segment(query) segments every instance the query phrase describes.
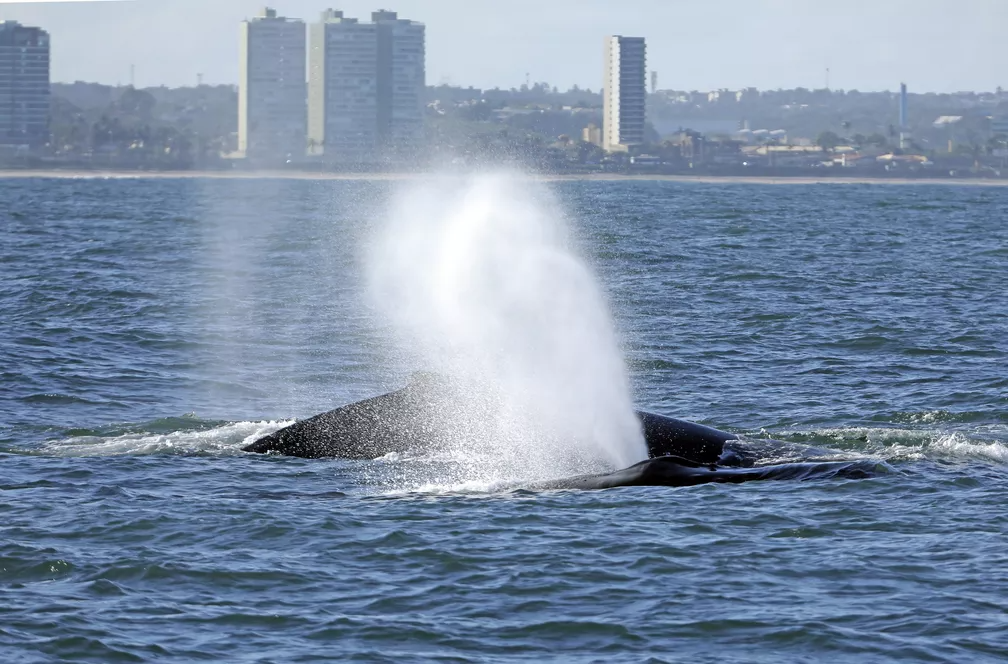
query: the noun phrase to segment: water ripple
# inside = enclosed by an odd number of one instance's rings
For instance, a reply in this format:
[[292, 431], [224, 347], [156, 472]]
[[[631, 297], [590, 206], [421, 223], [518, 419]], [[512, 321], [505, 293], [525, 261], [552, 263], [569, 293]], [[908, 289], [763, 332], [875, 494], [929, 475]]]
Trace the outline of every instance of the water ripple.
[[881, 469], [870, 477], [698, 487], [535, 492], [480, 480], [443, 486], [424, 481], [444, 460], [314, 461], [245, 455], [240, 446], [297, 418], [396, 386], [401, 368], [384, 331], [360, 300], [358, 241], [389, 190], [389, 183], [140, 179], [6, 180], [0, 222], [5, 287], [0, 296], [0, 659], [7, 661], [688, 661], [705, 662], [853, 661], [1002, 661], [1008, 658], [1008, 513], [1002, 508], [1008, 482], [1008, 293], [1001, 284], [1008, 269], [1008, 191], [944, 187], [694, 185], [653, 182], [557, 184], [609, 294], [641, 406], [732, 430], [769, 459], [852, 459]]

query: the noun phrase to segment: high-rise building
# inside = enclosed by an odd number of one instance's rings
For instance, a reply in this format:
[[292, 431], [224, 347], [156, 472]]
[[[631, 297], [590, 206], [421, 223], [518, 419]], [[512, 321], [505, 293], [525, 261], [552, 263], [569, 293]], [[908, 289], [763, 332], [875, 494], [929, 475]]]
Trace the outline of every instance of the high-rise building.
[[643, 143], [646, 117], [646, 48], [644, 38], [617, 36], [607, 36], [605, 40], [603, 94], [603, 147], [608, 151], [625, 151], [631, 146]]
[[399, 18], [395, 12], [382, 10], [372, 13], [372, 23], [363, 23], [331, 9], [323, 13], [321, 20], [310, 27], [309, 68], [309, 146], [312, 153], [324, 155], [326, 161], [335, 162], [371, 161], [383, 154], [410, 146], [421, 135], [423, 124], [423, 94], [425, 87], [425, 27], [421, 23]]
[[314, 154], [325, 154], [327, 161], [356, 161], [369, 160], [376, 146], [378, 130], [378, 55], [376, 26], [343, 16], [343, 12], [330, 9], [324, 12], [319, 22], [310, 26], [309, 65], [309, 150]]
[[305, 156], [307, 145], [306, 63], [306, 28], [303, 21], [281, 17], [272, 8], [265, 8], [260, 16], [241, 22], [240, 37], [239, 107], [239, 151], [249, 158], [273, 160], [284, 158], [299, 158]]
[[425, 27], [422, 23], [398, 18], [396, 12], [381, 10], [372, 13], [372, 22], [377, 26], [378, 68], [378, 129], [381, 140], [387, 144], [401, 145], [408, 144], [419, 137], [423, 126], [423, 95], [425, 88]]
[[0, 145], [35, 148], [45, 145], [49, 138], [50, 71], [50, 38], [48, 33], [41, 28], [24, 26], [14, 21], [1, 21], [0, 26]]

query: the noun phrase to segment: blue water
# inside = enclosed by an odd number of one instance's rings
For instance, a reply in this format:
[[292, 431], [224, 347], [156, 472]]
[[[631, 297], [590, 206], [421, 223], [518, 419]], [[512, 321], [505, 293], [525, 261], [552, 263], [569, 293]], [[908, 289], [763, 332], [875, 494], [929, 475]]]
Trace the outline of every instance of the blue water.
[[639, 406], [734, 431], [756, 446], [763, 437], [784, 440], [781, 460], [818, 455], [877, 460], [876, 478], [541, 493], [474, 484], [443, 486], [409, 482], [415, 460], [319, 461], [245, 455], [240, 446], [295, 419], [402, 385], [403, 374], [388, 335], [362, 296], [361, 245], [395, 186], [394, 182], [194, 179], [4, 179], [0, 192], [0, 661], [25, 661], [598, 661], [778, 662], [783, 661], [1005, 661], [1008, 651], [1008, 189], [946, 186], [705, 184], [648, 182], [554, 182], [579, 238], [611, 301]]

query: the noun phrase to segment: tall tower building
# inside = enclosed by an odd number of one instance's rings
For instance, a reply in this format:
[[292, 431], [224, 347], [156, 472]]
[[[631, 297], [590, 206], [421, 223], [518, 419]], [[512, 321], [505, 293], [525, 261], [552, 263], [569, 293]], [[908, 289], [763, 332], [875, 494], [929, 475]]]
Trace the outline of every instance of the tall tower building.
[[383, 143], [397, 145], [409, 144], [419, 138], [423, 125], [423, 96], [425, 88], [425, 27], [422, 23], [398, 18], [396, 12], [381, 10], [372, 13], [372, 21], [377, 28], [378, 68], [378, 126], [379, 136]]
[[382, 10], [372, 13], [372, 23], [363, 23], [331, 9], [323, 13], [320, 22], [310, 27], [309, 70], [309, 147], [314, 154], [322, 154], [328, 162], [355, 162], [376, 160], [379, 155], [411, 146], [421, 135], [423, 124], [423, 95], [425, 87], [425, 26], [421, 23], [399, 18], [395, 12]]
[[264, 8], [260, 16], [242, 22], [240, 28], [239, 119], [239, 151], [249, 158], [273, 160], [304, 157], [307, 145], [306, 71], [306, 28], [303, 21], [281, 17], [272, 8]]
[[646, 114], [646, 48], [644, 38], [617, 36], [607, 36], [605, 40], [603, 94], [603, 148], [608, 151], [625, 151], [631, 146], [643, 143]]
[[323, 154], [329, 162], [370, 160], [377, 143], [378, 127], [378, 43], [376, 26], [342, 16], [344, 12], [331, 10], [324, 11], [319, 22], [310, 26], [308, 110], [309, 124], [309, 150], [314, 154]]
[[50, 35], [41, 28], [24, 26], [14, 21], [1, 21], [0, 26], [0, 145], [34, 148], [38, 148], [46, 144], [49, 138], [50, 73]]

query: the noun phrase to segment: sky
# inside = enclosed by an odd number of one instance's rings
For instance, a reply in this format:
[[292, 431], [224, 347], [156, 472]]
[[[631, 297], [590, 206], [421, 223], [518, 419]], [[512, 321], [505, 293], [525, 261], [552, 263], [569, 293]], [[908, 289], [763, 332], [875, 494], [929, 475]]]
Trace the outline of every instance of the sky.
[[[379, 7], [398, 11], [401, 17], [426, 23], [427, 83], [508, 88], [541, 81], [565, 89], [575, 84], [595, 90], [601, 87], [603, 40], [608, 33], [646, 37], [649, 70], [657, 71], [659, 88], [678, 90], [813, 88], [829, 86], [834, 89], [897, 90], [902, 80], [912, 92], [992, 91], [999, 86], [1008, 88], [1008, 0], [458, 0], [333, 0], [272, 0], [280, 14], [312, 21], [329, 5], [365, 20]], [[194, 85], [200, 73], [209, 84], [237, 83], [239, 21], [257, 14], [266, 0], [163, 0], [73, 1], [50, 3], [0, 1], [0, 17], [46, 28], [52, 35], [52, 79], [59, 82], [80, 80], [128, 84], [132, 64], [137, 87]]]

